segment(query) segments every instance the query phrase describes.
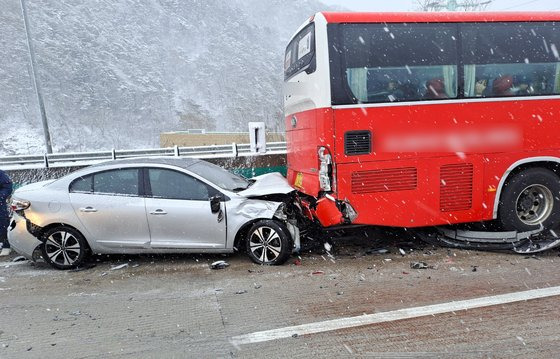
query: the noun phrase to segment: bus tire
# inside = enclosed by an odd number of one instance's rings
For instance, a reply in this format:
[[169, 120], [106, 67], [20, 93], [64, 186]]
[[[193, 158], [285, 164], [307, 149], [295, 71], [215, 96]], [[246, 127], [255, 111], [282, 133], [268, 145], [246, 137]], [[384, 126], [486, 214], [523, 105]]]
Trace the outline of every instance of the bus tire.
[[523, 232], [533, 230], [540, 228], [549, 229], [555, 228], [560, 222], [560, 178], [553, 172], [544, 168], [531, 168], [516, 174], [505, 182], [499, 205], [498, 220], [504, 230], [515, 230], [519, 232]]

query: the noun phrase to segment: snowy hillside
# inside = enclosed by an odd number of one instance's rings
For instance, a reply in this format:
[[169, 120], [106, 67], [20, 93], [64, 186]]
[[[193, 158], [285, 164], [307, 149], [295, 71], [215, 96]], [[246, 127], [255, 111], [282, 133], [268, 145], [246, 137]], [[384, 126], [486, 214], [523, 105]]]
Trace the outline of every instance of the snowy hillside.
[[[289, 38], [301, 23], [312, 14], [326, 7], [316, 0], [230, 0], [226, 1], [210, 0], [77, 0], [27, 0], [32, 37], [36, 52], [39, 75], [42, 84], [53, 144], [56, 152], [92, 149], [153, 147], [159, 145], [159, 132], [203, 127], [209, 130], [246, 130], [248, 121], [265, 121], [270, 129], [282, 130], [282, 67], [283, 50]], [[0, 16], [0, 84], [0, 155], [43, 152], [42, 129], [30, 75], [29, 60], [19, 0], [3, 0]]]

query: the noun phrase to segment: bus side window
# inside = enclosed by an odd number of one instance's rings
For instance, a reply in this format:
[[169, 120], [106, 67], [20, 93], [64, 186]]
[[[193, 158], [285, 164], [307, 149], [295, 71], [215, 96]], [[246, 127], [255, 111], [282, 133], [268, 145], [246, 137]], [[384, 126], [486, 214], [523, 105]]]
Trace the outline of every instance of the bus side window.
[[457, 25], [443, 24], [347, 24], [342, 29], [342, 64], [345, 68], [343, 84], [347, 87], [346, 94], [351, 97], [342, 101], [351, 103], [432, 100], [457, 97]]
[[556, 44], [560, 44], [560, 37], [557, 25], [548, 23], [515, 23], [484, 23], [460, 24], [460, 30], [463, 46], [461, 50], [464, 63], [464, 97], [523, 96], [560, 94], [560, 58], [556, 49]]

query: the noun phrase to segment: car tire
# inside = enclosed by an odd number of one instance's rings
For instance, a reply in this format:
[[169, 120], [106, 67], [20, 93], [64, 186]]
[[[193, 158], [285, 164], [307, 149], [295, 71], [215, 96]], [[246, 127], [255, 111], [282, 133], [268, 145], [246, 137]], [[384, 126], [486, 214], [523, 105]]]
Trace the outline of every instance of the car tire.
[[66, 226], [57, 226], [46, 231], [43, 235], [44, 242], [41, 246], [41, 250], [43, 258], [46, 262], [55, 268], [60, 269], [70, 269], [75, 268], [84, 262], [89, 247], [85, 239], [80, 232], [73, 228]]
[[501, 196], [498, 215], [498, 219], [504, 230], [515, 230], [519, 232], [523, 232], [541, 228], [550, 229], [557, 227], [560, 222], [560, 178], [553, 172], [547, 169], [541, 168], [531, 168], [516, 174], [506, 182]]
[[285, 225], [277, 221], [271, 220], [260, 220], [251, 227], [246, 238], [246, 250], [249, 257], [253, 262], [262, 265], [282, 265], [289, 257], [292, 250], [292, 241], [289, 231]]

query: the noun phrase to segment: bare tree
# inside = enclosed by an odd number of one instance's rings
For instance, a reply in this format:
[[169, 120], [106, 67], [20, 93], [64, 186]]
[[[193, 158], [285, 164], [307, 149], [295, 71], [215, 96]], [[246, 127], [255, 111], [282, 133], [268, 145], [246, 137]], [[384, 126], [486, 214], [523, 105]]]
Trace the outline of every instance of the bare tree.
[[421, 11], [483, 11], [491, 4], [493, 0], [427, 0], [415, 0]]

